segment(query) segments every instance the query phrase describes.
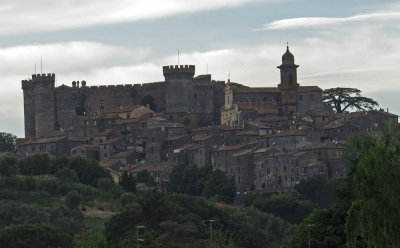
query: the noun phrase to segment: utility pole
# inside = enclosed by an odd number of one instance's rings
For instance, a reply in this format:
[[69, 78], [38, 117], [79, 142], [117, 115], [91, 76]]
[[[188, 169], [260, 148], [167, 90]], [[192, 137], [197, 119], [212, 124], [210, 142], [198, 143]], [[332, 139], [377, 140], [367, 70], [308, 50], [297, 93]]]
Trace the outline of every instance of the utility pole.
[[212, 223], [216, 222], [216, 220], [212, 219], [208, 220], [208, 221], [210, 224], [210, 247], [212, 248], [213, 244], [212, 241], [213, 243], [213, 239], [212, 232], [213, 232]]
[[308, 247], [310, 248], [311, 247], [310, 244], [310, 227], [315, 226], [314, 224], [308, 224], [306, 225], [308, 229]]

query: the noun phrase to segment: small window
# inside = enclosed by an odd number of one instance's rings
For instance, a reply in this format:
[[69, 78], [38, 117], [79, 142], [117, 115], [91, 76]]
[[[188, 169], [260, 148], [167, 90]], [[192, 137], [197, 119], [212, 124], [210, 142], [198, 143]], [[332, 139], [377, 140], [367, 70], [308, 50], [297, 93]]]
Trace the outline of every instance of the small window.
[[300, 102], [301, 101], [303, 100], [303, 95], [299, 95], [298, 97]]
[[[197, 99], [197, 94], [194, 94], [194, 99]], [[229, 103], [229, 100], [228, 101]]]

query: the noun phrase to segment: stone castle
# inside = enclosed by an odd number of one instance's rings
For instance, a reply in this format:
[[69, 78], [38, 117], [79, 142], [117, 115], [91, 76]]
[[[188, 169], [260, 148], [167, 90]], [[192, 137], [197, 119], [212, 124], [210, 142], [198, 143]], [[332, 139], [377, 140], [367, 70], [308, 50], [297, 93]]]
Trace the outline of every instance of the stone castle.
[[224, 103], [224, 82], [211, 80], [211, 74], [195, 76], [195, 65], [176, 65], [174, 66], [163, 66], [163, 73], [166, 81], [153, 83], [98, 86], [87, 86], [85, 81], [79, 82], [72, 82], [72, 86], [62, 85], [55, 88], [55, 74], [32, 75], [32, 79], [22, 81], [22, 86], [24, 97], [25, 134], [26, 138], [38, 136], [48, 131], [62, 129], [66, 127], [71, 120], [75, 118], [77, 114], [86, 115], [93, 115], [116, 107], [137, 104], [143, 104], [145, 100], [152, 105], [155, 111], [164, 113], [168, 119], [180, 122], [187, 120], [194, 126], [215, 124], [219, 122], [220, 116], [220, 110]]
[[79, 82], [72, 82], [71, 86], [63, 85], [55, 88], [55, 74], [40, 74], [32, 75], [32, 79], [22, 81], [22, 86], [24, 98], [25, 133], [26, 138], [39, 136], [48, 131], [65, 129], [77, 115], [94, 115], [116, 107], [137, 104], [150, 104], [154, 111], [163, 113], [168, 120], [189, 124], [190, 127], [203, 126], [222, 123], [224, 125], [232, 126], [240, 124], [238, 110], [234, 105], [239, 103], [272, 103], [274, 109], [281, 115], [291, 115], [298, 112], [304, 113], [310, 110], [323, 110], [321, 88], [314, 86], [300, 86], [297, 82], [297, 69], [298, 65], [294, 64], [294, 57], [288, 49], [282, 57], [282, 64], [278, 67], [281, 72], [281, 81], [278, 87], [254, 88], [238, 88], [222, 81], [213, 81], [210, 74], [195, 76], [195, 65], [164, 66], [162, 71], [166, 81], [152, 83], [98, 86], [87, 86], [85, 81]]

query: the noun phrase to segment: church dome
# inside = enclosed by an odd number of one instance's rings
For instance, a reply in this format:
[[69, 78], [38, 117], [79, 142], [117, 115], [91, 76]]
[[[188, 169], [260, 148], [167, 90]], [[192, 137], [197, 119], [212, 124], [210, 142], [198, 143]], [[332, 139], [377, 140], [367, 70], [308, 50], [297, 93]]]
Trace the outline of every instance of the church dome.
[[294, 55], [289, 51], [289, 47], [287, 45], [287, 49], [286, 51], [282, 56], [282, 64], [294, 64]]

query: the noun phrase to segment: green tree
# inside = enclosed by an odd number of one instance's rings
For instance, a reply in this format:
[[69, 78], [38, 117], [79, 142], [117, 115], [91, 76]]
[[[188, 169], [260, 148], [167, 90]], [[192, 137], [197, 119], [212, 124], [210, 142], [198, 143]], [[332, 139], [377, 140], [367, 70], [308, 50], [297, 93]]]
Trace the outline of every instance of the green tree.
[[225, 173], [218, 169], [214, 171], [213, 171], [205, 183], [205, 186], [202, 195], [208, 198], [213, 197], [217, 197], [217, 199], [222, 201], [226, 203], [233, 203], [234, 200], [236, 195], [236, 190], [234, 180], [233, 178], [228, 178], [228, 177]]
[[235, 247], [233, 239], [229, 233], [225, 232], [221, 229], [216, 229], [218, 230], [214, 230], [212, 244], [211, 243], [206, 246], [206, 248], [233, 248]]
[[75, 171], [66, 167], [63, 167], [65, 168], [59, 170], [56, 174], [56, 177], [63, 182], [69, 183], [74, 182], [78, 182], [79, 180], [79, 179]]
[[78, 235], [75, 235], [73, 240], [74, 248], [108, 248], [110, 247], [105, 236], [104, 232], [104, 228], [102, 228], [94, 232], [90, 232], [82, 235], [76, 234]]
[[18, 168], [17, 159], [13, 157], [9, 156], [6, 156], [0, 159], [0, 175], [7, 176], [12, 176], [17, 174], [18, 172]]
[[316, 204], [308, 200], [304, 200], [298, 192], [294, 191], [291, 191], [286, 193], [278, 194], [267, 197], [260, 196], [254, 200], [252, 205], [256, 208], [264, 212], [275, 214], [278, 216], [291, 223], [300, 223], [303, 219], [307, 217], [316, 206]]
[[68, 166], [69, 158], [63, 155], [61, 156], [59, 156], [54, 159], [51, 159], [48, 171], [48, 173], [52, 174], [56, 174], [59, 170], [61, 170], [66, 167]]
[[353, 108], [359, 111], [370, 110], [374, 107], [378, 106], [378, 103], [373, 99], [361, 96], [361, 90], [354, 88], [342, 88], [339, 87], [327, 89], [323, 91], [323, 98], [324, 102], [330, 105], [337, 113], [341, 113], [351, 108]]
[[41, 248], [45, 247], [54, 248], [62, 247], [68, 248], [72, 247], [72, 241], [70, 236], [60, 230], [60, 229], [50, 225], [44, 224], [22, 224], [20, 225], [11, 225], [4, 228], [0, 231], [0, 243], [2, 247], [13, 248]]
[[387, 122], [383, 128], [380, 138], [365, 135], [357, 135], [352, 137], [349, 142], [347, 152], [354, 169], [350, 177], [353, 187], [353, 200], [350, 207], [345, 228], [349, 246], [356, 247], [357, 243], [360, 238], [365, 238], [369, 247], [400, 247], [400, 200], [399, 196], [400, 188], [398, 181], [400, 174], [400, 134], [392, 128]]
[[119, 184], [126, 190], [124, 191], [130, 192], [134, 192], [136, 189], [136, 184], [135, 180], [132, 176], [127, 174], [127, 172], [124, 172], [121, 177]]
[[5, 151], [11, 152], [15, 152], [16, 150], [16, 140], [18, 138], [14, 135], [10, 133], [4, 132], [0, 132], [0, 152], [7, 152]]
[[50, 162], [50, 158], [48, 154], [46, 153], [38, 153], [31, 156], [26, 157], [25, 159], [21, 159], [19, 162], [19, 169], [22, 175], [42, 175], [47, 173], [49, 166]]
[[79, 207], [80, 204], [82, 199], [80, 193], [74, 190], [71, 190], [66, 196], [65, 202], [66, 202], [67, 207], [71, 209], [75, 209]]
[[172, 171], [170, 175], [170, 181], [168, 185], [168, 189], [174, 192], [185, 193], [191, 195], [201, 195], [205, 187], [205, 183], [212, 172], [212, 166], [210, 165], [199, 167], [195, 165], [190, 165], [180, 164], [182, 165], [175, 166]]
[[147, 185], [148, 186], [154, 186], [155, 184], [154, 177], [152, 176], [151, 175], [149, 171], [145, 169], [139, 171], [136, 176], [135, 179], [136, 182], [139, 183], [143, 183]]
[[340, 183], [338, 182], [328, 181], [326, 178], [320, 175], [314, 175], [314, 176], [305, 180], [301, 180], [299, 184], [295, 185], [294, 189], [302, 195], [305, 199], [310, 200], [316, 203], [318, 203], [319, 207], [323, 208], [327, 208], [332, 207], [334, 199], [334, 191], [335, 187]]

